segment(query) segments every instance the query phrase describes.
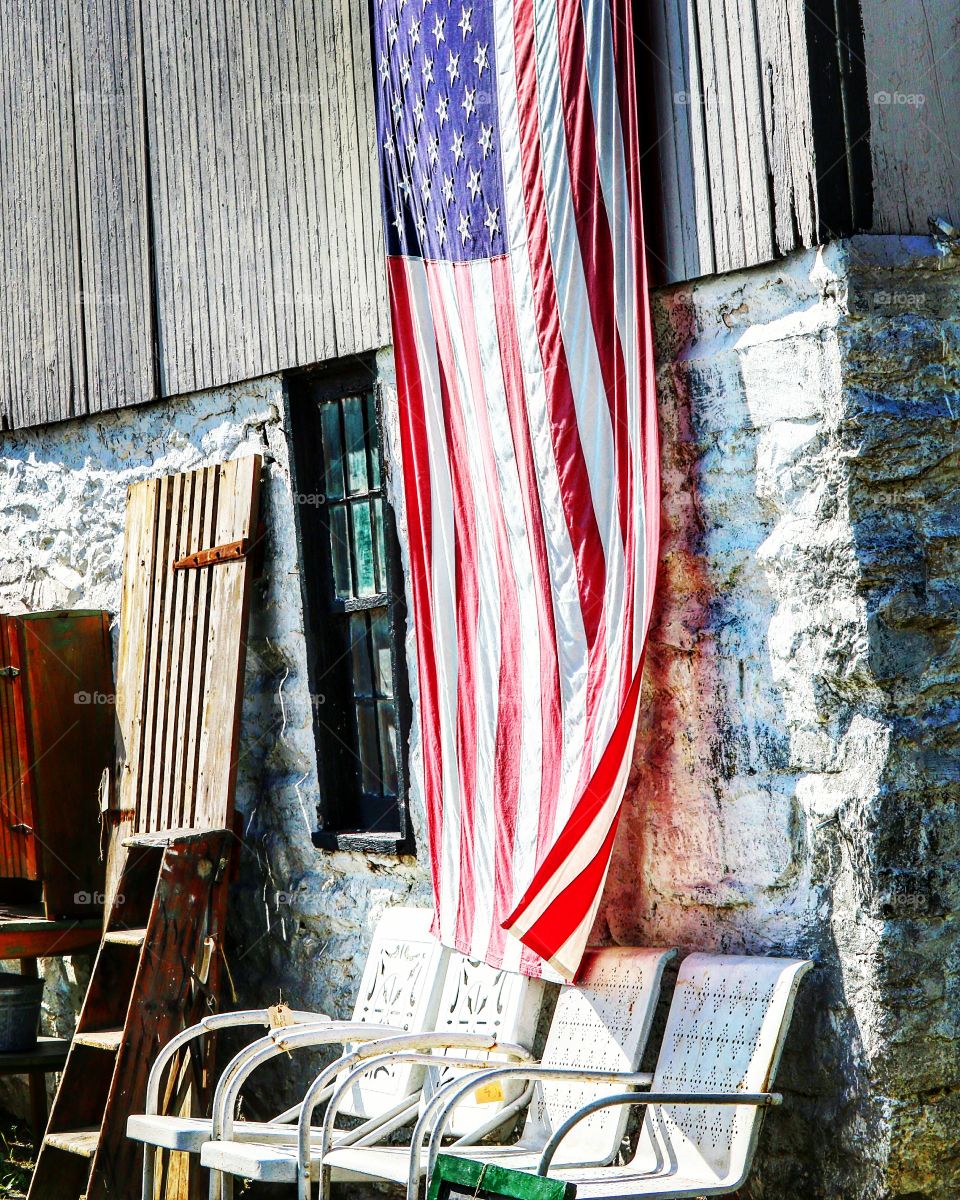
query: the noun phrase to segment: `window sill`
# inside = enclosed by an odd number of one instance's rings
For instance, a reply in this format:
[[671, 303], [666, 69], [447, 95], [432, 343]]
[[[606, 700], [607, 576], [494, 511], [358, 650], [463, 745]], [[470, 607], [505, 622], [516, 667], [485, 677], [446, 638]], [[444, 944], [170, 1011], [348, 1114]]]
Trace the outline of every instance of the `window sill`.
[[321, 830], [312, 834], [313, 845], [318, 849], [332, 851], [347, 851], [393, 855], [398, 856], [411, 853], [406, 841], [399, 833], [347, 832], [340, 833]]

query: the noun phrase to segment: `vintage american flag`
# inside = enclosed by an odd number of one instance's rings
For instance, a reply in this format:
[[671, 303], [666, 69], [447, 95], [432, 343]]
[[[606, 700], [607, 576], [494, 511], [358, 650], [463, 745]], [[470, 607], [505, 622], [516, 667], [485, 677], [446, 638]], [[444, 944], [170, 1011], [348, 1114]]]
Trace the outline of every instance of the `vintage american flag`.
[[536, 975], [545, 959], [568, 978], [576, 972], [600, 900], [632, 753], [642, 659], [657, 562], [659, 485], [656, 413], [641, 217], [630, 0], [374, 0], [378, 128], [400, 408], [402, 462], [416, 648], [422, 767], [439, 935], [467, 954]]

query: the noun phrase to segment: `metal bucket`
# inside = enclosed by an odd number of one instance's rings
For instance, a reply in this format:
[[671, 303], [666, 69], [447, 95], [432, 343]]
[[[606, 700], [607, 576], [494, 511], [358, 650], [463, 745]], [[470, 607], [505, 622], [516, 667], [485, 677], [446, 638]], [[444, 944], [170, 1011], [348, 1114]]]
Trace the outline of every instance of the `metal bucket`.
[[27, 1052], [36, 1047], [43, 990], [43, 980], [0, 972], [0, 1052]]

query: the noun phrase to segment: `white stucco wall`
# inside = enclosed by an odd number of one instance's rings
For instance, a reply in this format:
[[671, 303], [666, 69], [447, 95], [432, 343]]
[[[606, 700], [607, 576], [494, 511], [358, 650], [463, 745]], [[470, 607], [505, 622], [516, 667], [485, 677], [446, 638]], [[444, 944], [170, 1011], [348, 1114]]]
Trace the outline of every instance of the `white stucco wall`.
[[[924, 240], [858, 239], [747, 272], [666, 290], [655, 297], [664, 487], [662, 569], [633, 774], [595, 936], [601, 940], [736, 952], [804, 954], [818, 963], [803, 992], [778, 1083], [788, 1104], [768, 1119], [751, 1197], [949, 1197], [960, 1187], [960, 1151], [949, 1137], [960, 1115], [960, 965], [957, 961], [960, 751], [953, 697], [960, 674], [955, 497], [960, 494], [960, 340], [954, 315], [960, 296], [956, 260]], [[282, 383], [265, 381], [0, 438], [0, 604], [11, 611], [64, 606], [118, 608], [125, 490], [130, 481], [257, 451], [265, 456], [266, 564], [252, 604], [238, 801], [245, 822], [241, 876], [232, 898], [229, 959], [240, 1002], [275, 1001], [348, 1014], [372, 923], [385, 903], [429, 899], [419, 795], [412, 797], [420, 860], [316, 851], [311, 842], [317, 791], [287, 412]], [[53, 964], [50, 1020], [65, 1032], [78, 992], [69, 965]], [[271, 1105], [294, 1094], [308, 1066], [289, 1061], [260, 1085]], [[386, 354], [378, 364], [389, 406], [396, 403]], [[419, 775], [419, 742], [413, 729], [413, 778]]]
[[[370, 926], [385, 904], [427, 897], [426, 876], [415, 860], [317, 851], [312, 843], [318, 793], [311, 697], [308, 688], [296, 515], [298, 490], [292, 482], [288, 408], [281, 379], [273, 377], [230, 388], [25, 432], [4, 434], [0, 442], [0, 610], [10, 612], [91, 606], [112, 612], [115, 640], [120, 598], [126, 486], [142, 478], [191, 469], [258, 451], [265, 463], [261, 500], [266, 526], [264, 576], [253, 586], [236, 803], [243, 817], [242, 867], [231, 905], [229, 963], [239, 999], [262, 1004], [282, 997], [298, 1007], [348, 1014]], [[86, 959], [49, 961], [45, 1029], [68, 1035], [86, 983]], [[22, 1108], [24, 1089], [18, 1082], [0, 1080], [0, 1097]], [[388, 403], [395, 401], [386, 378]]]

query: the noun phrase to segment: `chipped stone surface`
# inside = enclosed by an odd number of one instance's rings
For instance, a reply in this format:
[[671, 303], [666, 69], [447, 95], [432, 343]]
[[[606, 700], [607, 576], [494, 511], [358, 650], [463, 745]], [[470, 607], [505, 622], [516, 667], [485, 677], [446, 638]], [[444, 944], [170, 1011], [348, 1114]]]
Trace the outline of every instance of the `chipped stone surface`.
[[[743, 1194], [757, 1200], [804, 1196], [834, 1200], [948, 1200], [960, 1192], [960, 941], [957, 936], [960, 774], [957, 733], [960, 657], [960, 267], [925, 239], [858, 238], [759, 269], [662, 291], [656, 298], [664, 483], [664, 535], [660, 598], [648, 654], [644, 712], [631, 784], [596, 936], [608, 940], [814, 957], [778, 1080], [787, 1102], [767, 1119], [756, 1170]], [[421, 808], [412, 803], [420, 860], [316, 851], [310, 840], [317, 790], [311, 699], [308, 689], [287, 404], [280, 381], [272, 379], [0, 439], [0, 603], [11, 609], [119, 604], [124, 491], [130, 480], [259, 450], [266, 455], [267, 562], [252, 609], [238, 804], [244, 819], [244, 854], [231, 912], [229, 960], [240, 1004], [275, 1001], [348, 1015], [373, 922], [385, 905], [429, 898]], [[262, 1074], [248, 1110], [274, 1111], [295, 1096], [317, 1061], [298, 1057]], [[48, 967], [49, 1024], [67, 1028], [84, 979], [80, 961]], [[396, 400], [387, 358], [380, 358], [390, 436]], [[411, 747], [413, 780], [421, 775], [417, 729]]]
[[[258, 452], [265, 457], [263, 503], [267, 536], [264, 579], [253, 587], [237, 796], [244, 834], [240, 876], [231, 905], [228, 958], [240, 1003], [261, 1005], [283, 996], [293, 1004], [347, 1015], [371, 926], [384, 906], [425, 894], [426, 876], [415, 860], [378, 859], [349, 853], [321, 854], [311, 844], [318, 792], [311, 698], [308, 690], [294, 486], [291, 480], [287, 401], [280, 379], [270, 379], [36, 430], [4, 434], [0, 440], [0, 607], [11, 612], [60, 607], [100, 607], [118, 615], [126, 490], [130, 482]], [[45, 1031], [68, 1033], [83, 994], [89, 961], [78, 956], [75, 961], [51, 960], [46, 966]], [[25, 1112], [25, 1089], [18, 1081], [0, 1080], [0, 1101]], [[301, 1077], [287, 1066], [286, 1090], [295, 1089]]]
[[656, 304], [664, 475], [664, 536], [659, 607], [648, 653], [644, 725], [598, 933], [618, 940], [814, 957], [819, 965], [804, 987], [778, 1082], [788, 1102], [767, 1121], [757, 1169], [744, 1196], [954, 1198], [960, 1189], [960, 940], [957, 935], [960, 848], [957, 672], [960, 665], [960, 505], [960, 346], [956, 319], [960, 266], [923, 239], [859, 238], [765, 268], [663, 292]]

